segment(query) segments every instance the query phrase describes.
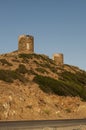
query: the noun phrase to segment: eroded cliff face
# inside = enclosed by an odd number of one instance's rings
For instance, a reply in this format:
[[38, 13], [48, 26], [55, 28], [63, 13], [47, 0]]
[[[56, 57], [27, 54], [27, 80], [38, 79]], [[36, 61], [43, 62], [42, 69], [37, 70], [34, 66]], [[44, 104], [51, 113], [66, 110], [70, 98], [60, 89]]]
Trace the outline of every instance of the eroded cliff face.
[[85, 95], [86, 91], [86, 72], [81, 70], [77, 67], [72, 66], [68, 65], [59, 66], [59, 67], [55, 64], [53, 60], [49, 59], [48, 57], [44, 55], [34, 54], [23, 54], [16, 52], [0, 55], [0, 120], [23, 120], [30, 119], [28, 120], [49, 119], [57, 119], [78, 118], [86, 118], [86, 101], [85, 103], [86, 97]]

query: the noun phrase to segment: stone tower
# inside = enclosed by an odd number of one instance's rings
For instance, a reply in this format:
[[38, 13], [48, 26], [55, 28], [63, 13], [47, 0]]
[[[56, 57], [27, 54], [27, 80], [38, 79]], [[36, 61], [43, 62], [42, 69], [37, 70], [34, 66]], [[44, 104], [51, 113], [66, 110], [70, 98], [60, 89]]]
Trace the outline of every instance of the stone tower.
[[62, 53], [57, 54], [59, 53], [57, 53], [53, 55], [53, 60], [54, 60], [56, 64], [60, 66], [64, 64], [64, 58]]
[[34, 37], [30, 35], [20, 35], [18, 38], [18, 50], [19, 52], [32, 53], [34, 52]]

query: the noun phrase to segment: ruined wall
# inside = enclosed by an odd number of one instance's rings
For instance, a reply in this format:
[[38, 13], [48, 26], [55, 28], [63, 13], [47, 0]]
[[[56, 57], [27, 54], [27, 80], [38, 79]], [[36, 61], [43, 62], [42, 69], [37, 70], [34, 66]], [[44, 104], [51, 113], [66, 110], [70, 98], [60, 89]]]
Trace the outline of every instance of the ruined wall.
[[30, 35], [20, 35], [18, 38], [18, 50], [19, 52], [32, 53], [34, 52], [34, 37]]
[[61, 65], [60, 66], [64, 64], [64, 57], [62, 53], [57, 54], [59, 53], [57, 53], [53, 55], [53, 59], [57, 65]]
[[[34, 53], [34, 37], [30, 35], [20, 35], [18, 38], [18, 52], [19, 52], [22, 53], [20, 52], [27, 53]], [[53, 56], [53, 60], [54, 60], [56, 64], [60, 66], [64, 64], [64, 57], [62, 53], [57, 54], [59, 53], [55, 53]]]

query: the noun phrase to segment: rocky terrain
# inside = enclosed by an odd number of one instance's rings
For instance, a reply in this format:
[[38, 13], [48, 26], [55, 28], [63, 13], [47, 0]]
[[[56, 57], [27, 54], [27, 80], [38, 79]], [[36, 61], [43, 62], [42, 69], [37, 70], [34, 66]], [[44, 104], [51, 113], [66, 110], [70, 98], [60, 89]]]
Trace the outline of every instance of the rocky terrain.
[[86, 118], [86, 72], [74, 66], [64, 64], [63, 66], [57, 66], [54, 61], [49, 58], [49, 57], [45, 55], [35, 54], [36, 53], [32, 54], [19, 53], [16, 51], [14, 52], [0, 55], [0, 120], [25, 120], [30, 119], [28, 120], [53, 119], [84, 118]]

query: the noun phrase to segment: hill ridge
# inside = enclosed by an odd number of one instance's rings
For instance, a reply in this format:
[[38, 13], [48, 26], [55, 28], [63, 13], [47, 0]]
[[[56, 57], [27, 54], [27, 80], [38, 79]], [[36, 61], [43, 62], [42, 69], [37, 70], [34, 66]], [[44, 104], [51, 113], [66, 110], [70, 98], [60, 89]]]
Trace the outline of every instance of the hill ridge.
[[[1, 113], [0, 111], [1, 120], [8, 119], [6, 120], [13, 119], [51, 119], [66, 118], [71, 118], [74, 111], [75, 116], [74, 117], [75, 119], [78, 115], [77, 116], [79, 105], [80, 109], [79, 113], [81, 111], [81, 107], [82, 103], [84, 106], [84, 101], [86, 101], [86, 72], [82, 70], [75, 66], [68, 65], [66, 64], [59, 66], [51, 59], [48, 56], [40, 54], [33, 53], [31, 54], [23, 53], [19, 53], [15, 50], [14, 52], [6, 54], [0, 55], [0, 91], [1, 89], [0, 107]], [[27, 110], [27, 114], [25, 114], [26, 109]], [[61, 116], [61, 111], [63, 114], [63, 116]], [[68, 115], [67, 117], [65, 114], [66, 112]], [[35, 116], [32, 118], [31, 114]], [[38, 118], [35, 117], [38, 116]], [[54, 111], [55, 108], [55, 113]]]

